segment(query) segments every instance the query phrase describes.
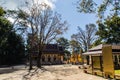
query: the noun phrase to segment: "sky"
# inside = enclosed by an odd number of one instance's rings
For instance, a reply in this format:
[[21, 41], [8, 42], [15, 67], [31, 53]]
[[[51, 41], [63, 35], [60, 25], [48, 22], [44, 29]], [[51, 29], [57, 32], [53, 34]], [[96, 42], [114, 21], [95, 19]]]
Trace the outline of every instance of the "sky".
[[69, 25], [69, 29], [63, 36], [68, 39], [70, 40], [71, 39], [71, 35], [77, 33], [77, 26], [80, 26], [83, 30], [85, 26], [85, 25], [90, 23], [94, 23], [95, 24], [97, 19], [95, 15], [96, 14], [86, 14], [80, 13], [78, 12], [76, 7], [77, 5], [76, 4], [78, 0], [63, 0], [65, 1], [61, 0], [57, 0], [55, 3], [55, 9], [53, 9], [62, 15], [62, 19], [67, 21]]
[[[95, 25], [97, 18], [95, 15], [96, 14], [85, 14], [77, 12], [76, 4], [78, 0], [40, 0], [40, 2], [44, 2], [48, 4], [53, 10], [54, 11], [59, 13], [60, 15], [61, 13], [62, 19], [62, 20], [66, 20], [68, 23], [68, 31], [64, 34], [61, 36], [67, 38], [69, 40], [71, 39], [71, 35], [77, 33], [77, 26], [80, 26], [83, 30], [85, 26], [85, 25], [90, 23], [94, 23]], [[22, 0], [0, 0], [0, 4], [1, 2], [3, 6], [9, 9], [13, 9], [17, 8], [20, 4]], [[7, 2], [4, 4], [2, 3]]]

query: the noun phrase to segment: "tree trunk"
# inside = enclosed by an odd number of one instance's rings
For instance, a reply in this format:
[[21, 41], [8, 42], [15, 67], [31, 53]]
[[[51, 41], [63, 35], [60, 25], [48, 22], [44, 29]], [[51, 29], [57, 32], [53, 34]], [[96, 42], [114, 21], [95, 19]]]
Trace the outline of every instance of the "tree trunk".
[[41, 59], [42, 51], [39, 51], [37, 59], [37, 67], [40, 68], [41, 68]]
[[87, 65], [89, 65], [89, 56], [86, 56], [87, 61]]
[[32, 60], [31, 51], [29, 54], [29, 70], [32, 70]]
[[82, 65], [84, 64], [84, 57], [82, 53], [81, 53]]

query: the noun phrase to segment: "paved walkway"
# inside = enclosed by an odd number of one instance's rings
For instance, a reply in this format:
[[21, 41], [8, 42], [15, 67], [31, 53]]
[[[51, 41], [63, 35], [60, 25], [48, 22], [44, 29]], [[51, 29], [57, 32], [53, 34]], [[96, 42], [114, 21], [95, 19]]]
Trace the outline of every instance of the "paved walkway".
[[[44, 66], [42, 70], [40, 69], [35, 70], [37, 71], [33, 70], [32, 70], [30, 74], [29, 74], [28, 70], [24, 67], [22, 65], [22, 67], [20, 66], [16, 68], [15, 66], [14, 69], [8, 68], [6, 68], [6, 71], [2, 73], [3, 69], [0, 69], [0, 80], [108, 80], [101, 77], [88, 74], [84, 73], [83, 74], [83, 70], [78, 68], [78, 65], [54, 65], [52, 66]], [[9, 71], [10, 70], [12, 71]]]

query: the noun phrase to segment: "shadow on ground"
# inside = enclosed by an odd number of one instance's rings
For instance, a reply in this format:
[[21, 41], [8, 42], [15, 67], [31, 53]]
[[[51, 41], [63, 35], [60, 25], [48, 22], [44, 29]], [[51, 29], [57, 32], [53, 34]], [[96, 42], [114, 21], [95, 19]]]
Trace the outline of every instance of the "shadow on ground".
[[26, 69], [27, 67], [26, 66], [22, 66], [22, 67], [18, 65], [19, 66], [9, 66], [5, 67], [7, 66], [4, 67], [0, 67], [0, 74], [5, 74], [14, 72], [22, 69]]
[[0, 68], [0, 74], [12, 73], [13, 72], [18, 70], [20, 69], [3, 69], [1, 70]]

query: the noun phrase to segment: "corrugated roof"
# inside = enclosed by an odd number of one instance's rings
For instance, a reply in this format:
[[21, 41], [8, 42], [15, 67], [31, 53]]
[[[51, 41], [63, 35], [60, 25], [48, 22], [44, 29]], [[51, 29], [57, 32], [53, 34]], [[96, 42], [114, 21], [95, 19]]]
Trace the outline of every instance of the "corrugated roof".
[[[111, 45], [105, 44], [101, 44], [93, 48], [89, 49], [89, 51], [84, 53], [83, 54], [83, 55], [87, 55], [100, 54], [102, 53], [102, 47], [105, 46], [111, 46]], [[120, 45], [112, 45], [112, 50], [113, 49], [119, 51], [117, 52], [112, 51], [114, 52], [112, 52], [113, 54], [116, 53], [120, 53], [119, 49], [120, 51]]]
[[101, 44], [97, 46], [90, 49], [88, 50], [97, 50], [102, 49], [103, 44]]
[[[111, 46], [111, 45], [107, 44], [101, 44], [97, 46], [90, 49], [89, 50], [89, 51], [94, 50], [98, 50], [102, 49], [103, 46]], [[113, 49], [120, 49], [120, 45], [112, 45], [112, 48]]]

